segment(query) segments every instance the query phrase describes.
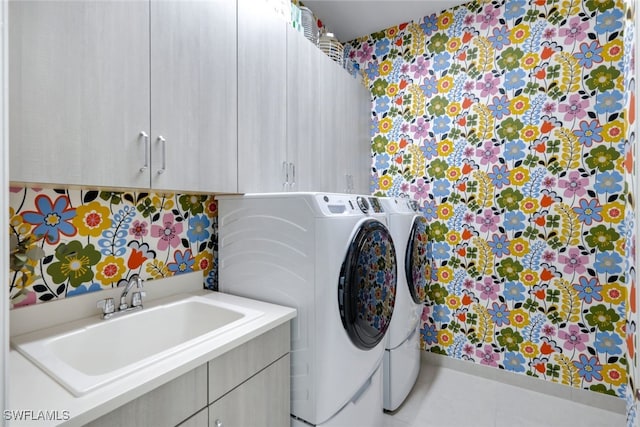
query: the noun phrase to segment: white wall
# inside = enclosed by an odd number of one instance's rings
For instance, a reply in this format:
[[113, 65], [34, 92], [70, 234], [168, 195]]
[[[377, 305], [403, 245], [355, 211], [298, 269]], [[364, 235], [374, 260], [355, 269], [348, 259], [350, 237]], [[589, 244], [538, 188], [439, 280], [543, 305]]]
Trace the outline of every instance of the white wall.
[[[8, 70], [7, 59], [8, 33], [7, 29], [8, 9], [8, 0], [1, 0], [0, 7], [0, 29], [1, 33], [0, 40], [0, 82], [1, 86], [0, 95], [0, 159], [1, 163], [0, 168], [0, 230], [6, 230], [0, 234], [5, 236], [9, 226], [8, 217], [9, 212], [8, 191], [9, 184], [8, 177], [8, 135], [7, 116], [8, 94], [8, 81], [7, 74]], [[8, 402], [8, 382], [9, 320], [8, 286], [0, 286], [0, 412], [0, 425], [5, 425], [3, 414]], [[9, 258], [8, 247], [8, 239], [4, 238], [0, 240], [0, 278], [9, 278], [8, 263]], [[0, 284], [4, 284], [4, 280], [0, 280]]]

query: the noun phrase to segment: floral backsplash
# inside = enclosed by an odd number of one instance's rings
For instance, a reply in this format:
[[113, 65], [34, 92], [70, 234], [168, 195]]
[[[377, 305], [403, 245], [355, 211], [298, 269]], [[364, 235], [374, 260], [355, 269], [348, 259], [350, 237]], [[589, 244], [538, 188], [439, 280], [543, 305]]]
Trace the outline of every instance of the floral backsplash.
[[619, 0], [478, 0], [352, 41], [346, 47], [372, 91], [372, 193], [390, 196], [406, 195], [418, 201], [429, 223], [438, 278], [428, 290], [421, 331], [423, 348], [448, 356], [608, 394], [625, 396], [628, 385], [628, 354], [634, 351], [633, 336], [626, 334], [629, 321], [627, 298], [634, 248], [633, 206], [630, 197], [633, 178], [632, 136], [629, 126], [633, 100], [632, 60], [633, 34], [625, 34], [627, 3]]
[[203, 271], [204, 286], [213, 289], [216, 282], [216, 271], [214, 264], [216, 258], [217, 204], [213, 196], [76, 190], [66, 190], [12, 187], [10, 198], [10, 226], [11, 246], [22, 245], [27, 256], [24, 268], [14, 268], [9, 281], [11, 304], [15, 307], [59, 299], [118, 286], [135, 273], [145, 280], [153, 280], [193, 271]]

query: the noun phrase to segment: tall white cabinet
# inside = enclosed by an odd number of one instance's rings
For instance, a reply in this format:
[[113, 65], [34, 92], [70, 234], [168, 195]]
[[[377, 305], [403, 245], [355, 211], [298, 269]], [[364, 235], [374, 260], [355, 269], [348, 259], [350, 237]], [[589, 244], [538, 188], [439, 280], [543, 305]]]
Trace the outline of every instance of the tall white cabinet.
[[160, 1], [28, 1], [10, 0], [9, 5], [10, 21], [10, 177], [12, 181], [93, 186], [124, 187], [196, 191], [237, 191], [236, 101], [236, 63], [235, 2], [228, 0], [197, 2]]

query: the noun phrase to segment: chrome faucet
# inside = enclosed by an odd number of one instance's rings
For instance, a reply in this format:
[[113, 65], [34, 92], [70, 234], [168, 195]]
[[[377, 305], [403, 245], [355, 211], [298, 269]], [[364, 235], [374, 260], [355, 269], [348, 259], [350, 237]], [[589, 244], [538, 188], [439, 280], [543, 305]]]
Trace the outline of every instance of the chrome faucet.
[[[113, 297], [98, 301], [97, 307], [102, 309], [102, 318], [106, 320], [123, 314], [128, 312], [140, 310], [143, 308], [142, 299], [146, 294], [143, 290], [143, 281], [138, 274], [134, 274], [129, 279], [126, 284], [120, 297], [120, 303], [116, 312], [116, 310]], [[127, 303], [127, 296], [135, 284], [138, 290], [132, 294], [130, 307]]]

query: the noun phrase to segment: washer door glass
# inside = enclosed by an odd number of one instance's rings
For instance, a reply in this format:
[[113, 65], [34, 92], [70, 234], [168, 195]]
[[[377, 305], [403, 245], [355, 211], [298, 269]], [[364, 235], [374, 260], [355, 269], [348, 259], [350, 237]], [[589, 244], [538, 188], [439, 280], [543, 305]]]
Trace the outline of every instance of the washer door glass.
[[341, 318], [343, 325], [352, 341], [358, 348], [365, 349], [373, 348], [383, 339], [391, 319], [395, 302], [397, 269], [397, 264], [394, 246], [391, 236], [387, 228], [379, 221], [371, 219], [362, 223], [350, 245], [341, 269], [338, 291], [338, 299]]
[[431, 274], [431, 256], [430, 245], [428, 237], [428, 224], [426, 218], [419, 216], [414, 219], [407, 246], [407, 251], [405, 255], [405, 272], [410, 293], [413, 300], [417, 305], [425, 301], [427, 288]]

